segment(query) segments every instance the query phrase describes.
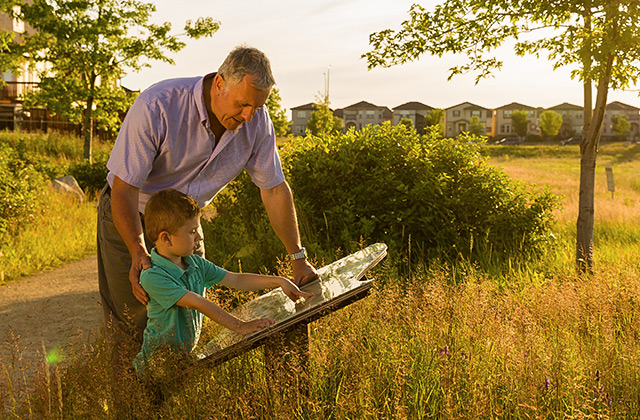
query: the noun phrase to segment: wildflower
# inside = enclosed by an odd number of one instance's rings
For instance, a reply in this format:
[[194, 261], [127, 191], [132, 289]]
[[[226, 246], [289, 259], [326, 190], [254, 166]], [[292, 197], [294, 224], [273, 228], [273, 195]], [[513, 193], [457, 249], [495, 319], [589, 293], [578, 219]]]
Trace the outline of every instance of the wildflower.
[[446, 347], [439, 349], [439, 354], [442, 356], [446, 356], [448, 357], [450, 355], [449, 346], [447, 345], [444, 346]]

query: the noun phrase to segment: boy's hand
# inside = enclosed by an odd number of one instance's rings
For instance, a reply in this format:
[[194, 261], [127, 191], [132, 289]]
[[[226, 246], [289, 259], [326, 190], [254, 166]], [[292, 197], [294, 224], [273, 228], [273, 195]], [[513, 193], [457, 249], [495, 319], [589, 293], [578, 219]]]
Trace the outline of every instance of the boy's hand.
[[294, 302], [296, 302], [301, 298], [309, 298], [313, 296], [313, 293], [305, 292], [299, 289], [296, 285], [286, 278], [280, 277], [280, 286], [285, 294]]
[[252, 321], [241, 322], [239, 326], [235, 331], [243, 335], [246, 335], [260, 330], [274, 324], [275, 321], [269, 318], [259, 318], [261, 319], [250, 320]]

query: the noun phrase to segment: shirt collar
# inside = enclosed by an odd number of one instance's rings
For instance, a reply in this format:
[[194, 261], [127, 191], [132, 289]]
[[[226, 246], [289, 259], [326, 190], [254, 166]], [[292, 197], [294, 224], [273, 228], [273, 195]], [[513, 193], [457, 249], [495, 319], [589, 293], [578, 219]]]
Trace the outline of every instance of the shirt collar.
[[197, 267], [193, 260], [193, 256], [186, 257], [185, 260], [188, 269], [184, 270], [159, 254], [157, 253], [157, 249], [158, 248], [154, 247], [151, 252], [151, 258], [152, 264], [161, 268], [167, 272], [171, 277], [177, 279], [181, 277], [185, 273], [193, 273], [197, 268]]
[[205, 79], [211, 78], [215, 77], [216, 73], [215, 72], [206, 75], [196, 82], [194, 89], [194, 96], [196, 99], [196, 104], [200, 117], [201, 121], [205, 127], [210, 127], [210, 124], [206, 107], [204, 100], [204, 83]]

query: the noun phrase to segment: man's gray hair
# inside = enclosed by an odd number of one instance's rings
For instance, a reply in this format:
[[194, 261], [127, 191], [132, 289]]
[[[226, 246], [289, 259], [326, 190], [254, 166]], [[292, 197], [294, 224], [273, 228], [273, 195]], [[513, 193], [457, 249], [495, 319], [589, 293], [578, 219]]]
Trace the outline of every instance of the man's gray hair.
[[266, 90], [271, 88], [276, 83], [272, 73], [269, 60], [264, 53], [255, 48], [242, 45], [232, 50], [219, 68], [218, 73], [225, 81], [225, 91], [240, 83], [245, 75], [255, 75], [252, 85], [255, 89], [262, 90]]

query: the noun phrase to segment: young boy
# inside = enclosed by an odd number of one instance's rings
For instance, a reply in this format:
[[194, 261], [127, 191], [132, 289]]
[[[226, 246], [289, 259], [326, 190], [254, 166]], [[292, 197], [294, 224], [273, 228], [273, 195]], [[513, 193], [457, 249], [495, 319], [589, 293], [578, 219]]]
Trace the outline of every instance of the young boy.
[[205, 297], [205, 289], [219, 283], [229, 287], [244, 290], [258, 290], [271, 287], [281, 287], [286, 295], [295, 302], [301, 297], [309, 298], [312, 294], [300, 291], [292, 282], [282, 277], [228, 272], [194, 253], [202, 239], [199, 233], [201, 211], [194, 199], [176, 190], [168, 189], [155, 193], [147, 203], [144, 216], [146, 233], [156, 246], [151, 253], [152, 267], [141, 273], [140, 282], [150, 298], [147, 308], [148, 321], [144, 333], [142, 349], [133, 361], [137, 372], [145, 371], [145, 365], [151, 361], [154, 352], [163, 346], [168, 346], [177, 353], [190, 353], [198, 342], [202, 324], [203, 314], [222, 326], [242, 334], [252, 333], [272, 324], [272, 320], [266, 318], [244, 321], [233, 316]]

